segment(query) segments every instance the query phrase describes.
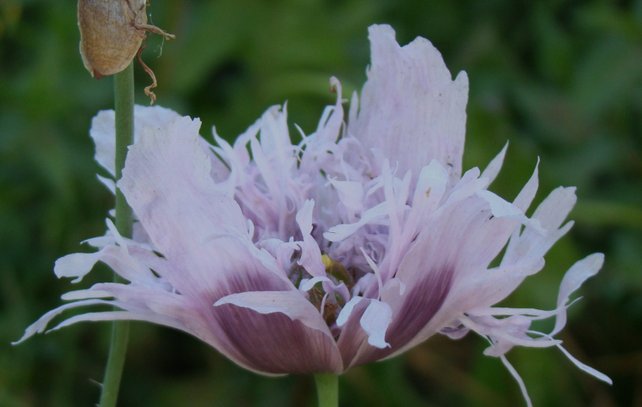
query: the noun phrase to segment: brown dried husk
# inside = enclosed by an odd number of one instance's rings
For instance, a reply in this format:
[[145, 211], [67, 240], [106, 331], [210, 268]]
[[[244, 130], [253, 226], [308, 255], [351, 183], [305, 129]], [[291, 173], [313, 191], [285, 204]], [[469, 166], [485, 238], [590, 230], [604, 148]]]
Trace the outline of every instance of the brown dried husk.
[[78, 0], [78, 24], [80, 32], [80, 52], [84, 65], [93, 77], [98, 78], [118, 73], [125, 69], [136, 55], [145, 37], [145, 31], [139, 28], [147, 24], [146, 5], [146, 0]]

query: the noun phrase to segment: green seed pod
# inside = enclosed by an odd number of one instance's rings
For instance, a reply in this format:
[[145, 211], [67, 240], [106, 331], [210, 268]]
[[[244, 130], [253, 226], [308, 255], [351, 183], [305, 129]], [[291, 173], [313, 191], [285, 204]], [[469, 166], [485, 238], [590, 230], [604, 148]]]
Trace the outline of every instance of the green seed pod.
[[93, 77], [99, 78], [117, 73], [125, 69], [133, 59], [139, 49], [146, 34], [144, 29], [147, 25], [146, 0], [78, 0], [78, 24], [80, 31], [80, 52], [84, 65]]

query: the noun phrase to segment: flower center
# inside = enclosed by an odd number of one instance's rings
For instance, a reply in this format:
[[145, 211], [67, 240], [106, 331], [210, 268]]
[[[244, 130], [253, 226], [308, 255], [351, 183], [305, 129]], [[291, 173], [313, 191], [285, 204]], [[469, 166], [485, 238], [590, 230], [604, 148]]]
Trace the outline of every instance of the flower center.
[[[322, 283], [318, 283], [313, 288], [308, 291], [308, 299], [319, 311], [322, 315], [327, 325], [332, 328], [335, 323], [340, 311], [345, 304], [346, 300], [342, 295], [335, 291], [326, 292]], [[327, 277], [331, 279], [335, 285], [344, 284], [348, 291], [354, 286], [354, 278], [348, 269], [341, 263], [332, 259], [328, 254], [323, 254], [322, 259], [325, 269]]]
[[343, 264], [339, 262], [334, 260], [327, 254], [322, 254], [322, 261], [325, 267], [326, 274], [332, 277], [338, 281], [344, 283], [350, 290], [354, 285], [354, 278], [348, 271]]

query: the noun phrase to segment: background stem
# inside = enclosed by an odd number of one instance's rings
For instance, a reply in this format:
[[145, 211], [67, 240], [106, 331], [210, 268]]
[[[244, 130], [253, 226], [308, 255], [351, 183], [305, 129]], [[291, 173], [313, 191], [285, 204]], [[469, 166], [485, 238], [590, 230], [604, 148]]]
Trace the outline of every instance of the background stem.
[[338, 376], [334, 374], [317, 374], [315, 377], [318, 399], [318, 407], [338, 407]]
[[[133, 62], [126, 69], [114, 76], [115, 120], [116, 139], [115, 144], [115, 176], [116, 180], [120, 179], [125, 161], [128, 146], [133, 142], [134, 123], [133, 119], [134, 111], [134, 83]], [[129, 331], [129, 321], [117, 321], [113, 323], [109, 356], [105, 371], [99, 407], [112, 407], [116, 405], [126, 353]], [[131, 237], [132, 229], [132, 213], [121, 191], [116, 188], [115, 219], [115, 225], [122, 236]], [[114, 280], [119, 282], [119, 277], [115, 274]]]

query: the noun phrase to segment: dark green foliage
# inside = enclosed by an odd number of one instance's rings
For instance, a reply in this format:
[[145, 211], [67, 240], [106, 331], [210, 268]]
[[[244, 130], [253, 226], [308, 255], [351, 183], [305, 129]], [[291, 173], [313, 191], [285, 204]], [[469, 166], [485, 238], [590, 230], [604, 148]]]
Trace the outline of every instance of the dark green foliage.
[[[144, 54], [159, 79], [158, 103], [203, 119], [203, 136], [210, 138], [212, 124], [229, 140], [242, 131], [270, 105], [288, 102], [291, 121], [311, 133], [324, 106], [334, 102], [327, 80], [331, 74], [340, 78], [348, 94], [362, 85], [369, 56], [366, 27], [375, 22], [391, 23], [404, 43], [419, 35], [433, 40], [452, 71], [467, 70], [471, 82], [465, 167], [486, 165], [508, 140], [511, 144], [503, 173], [493, 188], [510, 200], [527, 179], [540, 156], [541, 190], [547, 192], [558, 185], [578, 185], [579, 202], [571, 217], [577, 221], [574, 230], [548, 254], [546, 269], [506, 302], [513, 306], [553, 307], [560, 278], [573, 261], [597, 250], [607, 253], [604, 269], [580, 291], [584, 299], [571, 308], [569, 325], [561, 336], [567, 348], [580, 359], [612, 376], [616, 384], [610, 388], [577, 371], [557, 350], [516, 349], [507, 355], [524, 377], [536, 406], [629, 406], [641, 401], [642, 279], [642, 1], [527, 2], [506, 0], [446, 2], [419, 1], [226, 0], [205, 1], [155, 0], [149, 8], [151, 22], [177, 35], [177, 41], [163, 43], [151, 36]], [[56, 258], [79, 249], [80, 240], [103, 233], [105, 213], [113, 206], [111, 195], [96, 181], [92, 144], [87, 134], [91, 118], [98, 110], [112, 107], [111, 79], [93, 80], [83, 68], [78, 51], [74, 3], [69, 1], [8, 0], [0, 3], [0, 351], [0, 406], [89, 406], [96, 402], [106, 354], [108, 324], [86, 324], [32, 339], [15, 349], [8, 344], [19, 337], [28, 323], [60, 303], [59, 296], [70, 287], [68, 281], [57, 281], [51, 271]], [[135, 323], [121, 393], [121, 406], [314, 406], [313, 380], [307, 377], [268, 379], [243, 371], [197, 340], [167, 329]], [[344, 406], [514, 406], [523, 404], [516, 384], [497, 360], [483, 356], [484, 340], [471, 336], [456, 342], [437, 337], [397, 359], [353, 370], [341, 379], [341, 399]], [[148, 103], [141, 91], [149, 80], [137, 67], [138, 103]]]

